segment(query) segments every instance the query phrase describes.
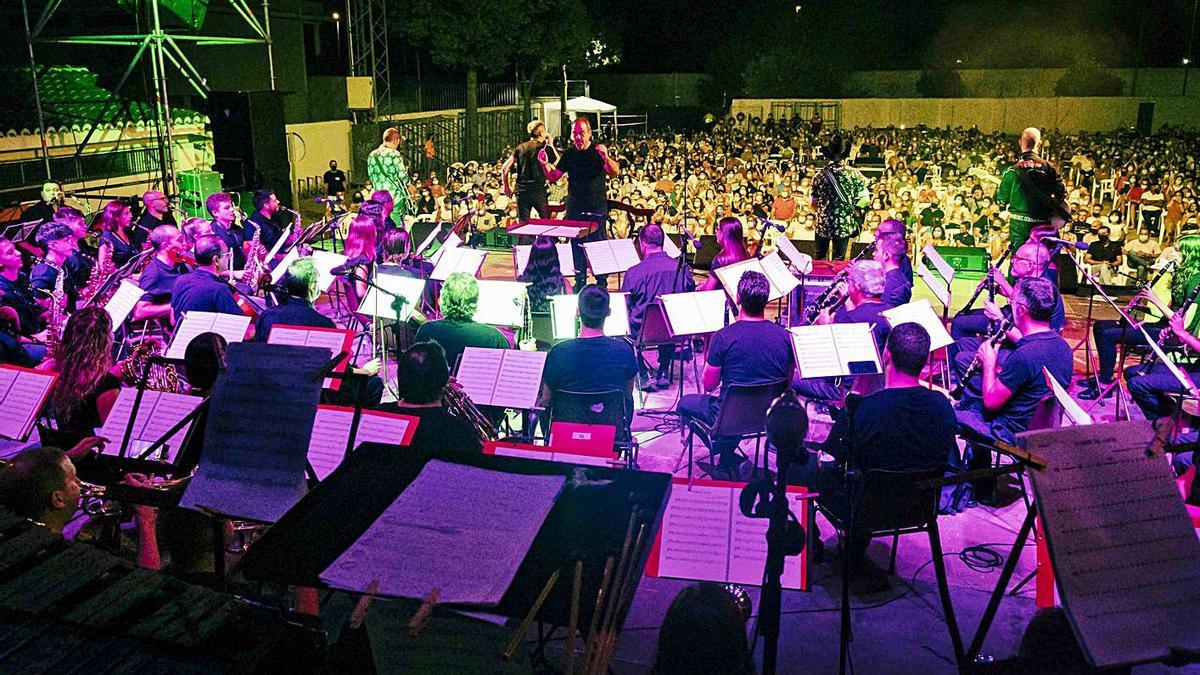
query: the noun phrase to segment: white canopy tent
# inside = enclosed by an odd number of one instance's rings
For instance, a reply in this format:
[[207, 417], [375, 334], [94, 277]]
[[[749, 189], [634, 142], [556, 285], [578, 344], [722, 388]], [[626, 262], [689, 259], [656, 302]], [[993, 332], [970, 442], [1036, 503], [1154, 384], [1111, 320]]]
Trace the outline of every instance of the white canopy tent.
[[[575, 119], [582, 113], [595, 114], [602, 125], [608, 115], [615, 129], [618, 123], [616, 106], [587, 96], [579, 96], [567, 100], [567, 114], [570, 121]], [[560, 131], [560, 118], [561, 102], [559, 98], [542, 100], [542, 119], [546, 125], [548, 133], [552, 136], [558, 136]]]

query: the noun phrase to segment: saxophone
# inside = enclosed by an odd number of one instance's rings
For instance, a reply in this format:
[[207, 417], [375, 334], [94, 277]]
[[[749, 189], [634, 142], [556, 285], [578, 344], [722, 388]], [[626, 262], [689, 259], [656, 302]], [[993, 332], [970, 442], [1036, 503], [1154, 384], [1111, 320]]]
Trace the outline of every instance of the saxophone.
[[108, 299], [115, 293], [116, 285], [109, 289], [101, 297], [100, 293], [106, 281], [116, 270], [112, 257], [112, 247], [102, 245], [99, 249], [97, 258], [93, 266], [86, 285], [77, 296], [86, 302], [86, 306], [106, 306]]
[[261, 240], [261, 226], [255, 232], [246, 255], [246, 261], [242, 276], [242, 281], [248, 288], [251, 293], [257, 293], [265, 271], [265, 264], [260, 258], [260, 254], [264, 252]]
[[[68, 299], [64, 287], [66, 272], [62, 267], [56, 267], [57, 273], [54, 289], [50, 294], [50, 304], [47, 317], [46, 340], [48, 355], [53, 359], [61, 341], [68, 317], [67, 306]], [[46, 264], [52, 264], [45, 260]]]
[[[120, 365], [121, 378], [124, 384], [132, 387], [143, 386], [142, 378], [148, 359], [161, 354], [161, 349], [151, 342], [143, 341], [134, 346], [130, 354]], [[149, 390], [176, 393], [180, 393], [180, 378], [175, 365], [151, 365], [144, 382], [144, 388]]]
[[458, 417], [469, 423], [482, 445], [499, 438], [497, 431], [488, 419], [469, 398], [462, 390], [451, 384], [447, 384], [443, 391], [442, 397], [443, 403], [451, 415]]

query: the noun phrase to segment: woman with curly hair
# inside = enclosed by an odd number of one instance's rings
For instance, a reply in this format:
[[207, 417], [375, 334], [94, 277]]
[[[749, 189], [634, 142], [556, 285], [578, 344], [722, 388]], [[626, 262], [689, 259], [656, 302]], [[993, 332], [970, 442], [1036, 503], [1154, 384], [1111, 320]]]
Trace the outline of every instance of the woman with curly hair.
[[67, 448], [91, 434], [94, 428], [100, 426], [108, 409], [99, 402], [105, 393], [120, 389], [119, 366], [113, 360], [113, 330], [111, 318], [103, 307], [86, 307], [72, 314], [66, 323], [63, 335], [54, 352], [42, 367], [57, 372], [58, 376], [50, 390], [45, 408], [46, 415], [55, 423], [61, 437], [52, 443]]
[[561, 272], [558, 252], [554, 239], [546, 236], [538, 236], [531, 246], [528, 260], [524, 270], [517, 280], [528, 283], [528, 300], [531, 312], [544, 313], [550, 311], [550, 296], [571, 293], [571, 286]]

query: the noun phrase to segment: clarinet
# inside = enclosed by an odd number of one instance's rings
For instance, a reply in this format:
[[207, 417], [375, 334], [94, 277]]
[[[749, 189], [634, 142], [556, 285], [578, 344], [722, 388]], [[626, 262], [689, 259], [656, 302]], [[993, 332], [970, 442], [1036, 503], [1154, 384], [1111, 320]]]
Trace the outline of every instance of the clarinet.
[[[967, 382], [977, 373], [982, 366], [982, 362], [977, 351], [973, 359], [953, 390], [949, 393], [954, 400], [961, 399]], [[998, 322], [994, 331], [988, 335], [985, 341], [993, 346], [998, 345], [1003, 339], [1008, 330], [1012, 328], [1014, 321], [1010, 318], [1004, 318]]]
[[[1191, 305], [1195, 303], [1200, 293], [1200, 284], [1197, 284], [1181, 306], [1175, 313], [1181, 316], [1185, 316]], [[1166, 349], [1167, 341], [1170, 337], [1172, 332], [1169, 326], [1162, 329], [1157, 337], [1156, 341], [1159, 349], [1161, 351]], [[1147, 362], [1151, 365], [1157, 364], [1158, 354], [1156, 351], [1148, 357]]]
[[1004, 252], [999, 260], [993, 264], [989, 264], [989, 269], [988, 276], [984, 284], [976, 288], [973, 294], [959, 314], [963, 314], [971, 310], [974, 304], [985, 287], [988, 287], [989, 300], [994, 302], [995, 286], [995, 282], [991, 275], [991, 269], [999, 269], [1013, 252], [1015, 242], [1012, 242]]
[[[838, 286], [845, 281], [849, 274], [850, 266], [872, 254], [875, 246], [875, 242], [871, 242], [846, 265], [831, 281], [829, 285], [805, 310], [805, 324], [813, 324], [823, 309], [831, 309], [844, 303], [846, 294], [837, 292]], [[837, 298], [833, 297], [835, 293], [839, 294]]]

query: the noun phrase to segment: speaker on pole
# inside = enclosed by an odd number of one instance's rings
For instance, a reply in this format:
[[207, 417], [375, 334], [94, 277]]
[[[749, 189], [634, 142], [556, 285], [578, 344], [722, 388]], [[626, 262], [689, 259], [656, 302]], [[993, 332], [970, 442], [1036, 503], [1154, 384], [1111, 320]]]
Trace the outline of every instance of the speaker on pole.
[[273, 189], [284, 204], [293, 204], [292, 187], [284, 119], [283, 92], [276, 91], [210, 92], [208, 100], [209, 129], [213, 135], [215, 170], [221, 174], [223, 187], [228, 191], [249, 191], [262, 188]]

